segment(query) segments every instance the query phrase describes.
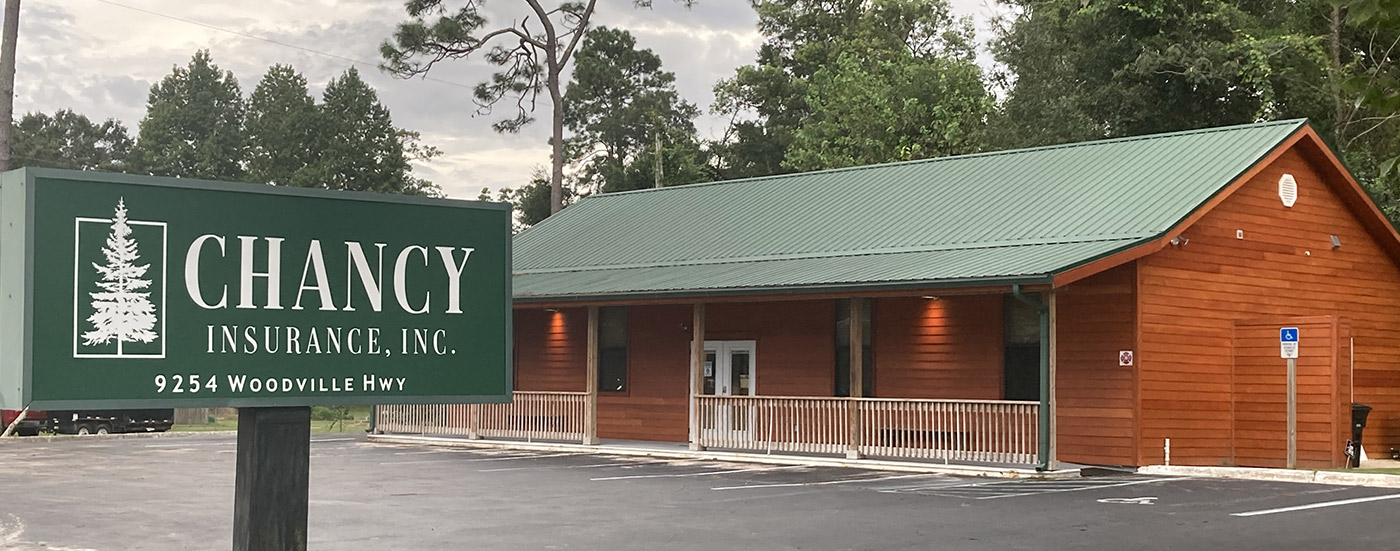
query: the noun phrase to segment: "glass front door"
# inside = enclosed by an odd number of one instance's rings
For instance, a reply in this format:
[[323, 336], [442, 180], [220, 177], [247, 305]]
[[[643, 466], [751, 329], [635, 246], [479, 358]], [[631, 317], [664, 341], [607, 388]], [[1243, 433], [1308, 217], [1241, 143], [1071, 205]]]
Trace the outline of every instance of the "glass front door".
[[[755, 341], [706, 341], [704, 345], [705, 359], [703, 366], [703, 393], [707, 395], [724, 396], [755, 396]], [[715, 408], [714, 415], [702, 418], [702, 427], [707, 431], [714, 431], [716, 436], [724, 438], [746, 438], [751, 434], [752, 407], [745, 405], [722, 405]]]

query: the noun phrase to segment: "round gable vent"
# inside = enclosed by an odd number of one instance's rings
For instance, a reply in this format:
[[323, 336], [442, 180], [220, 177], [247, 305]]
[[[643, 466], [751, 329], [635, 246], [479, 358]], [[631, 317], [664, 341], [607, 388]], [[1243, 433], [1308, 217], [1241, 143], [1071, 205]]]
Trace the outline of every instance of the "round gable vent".
[[1296, 179], [1290, 174], [1285, 174], [1279, 179], [1278, 190], [1279, 196], [1284, 206], [1291, 208], [1296, 202], [1298, 193]]

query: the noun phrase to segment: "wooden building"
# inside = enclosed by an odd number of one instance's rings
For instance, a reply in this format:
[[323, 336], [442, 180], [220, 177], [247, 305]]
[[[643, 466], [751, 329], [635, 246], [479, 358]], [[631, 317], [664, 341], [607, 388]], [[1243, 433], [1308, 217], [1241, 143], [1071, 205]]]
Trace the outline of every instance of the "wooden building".
[[[660, 440], [717, 448], [1016, 463], [1138, 465], [1171, 464], [1285, 466], [1288, 458], [1286, 361], [1280, 357], [1279, 328], [1298, 327], [1296, 464], [1301, 467], [1341, 466], [1353, 401], [1374, 406], [1365, 442], [1371, 455], [1400, 445], [1400, 237], [1305, 121], [1284, 121], [985, 154], [593, 196], [516, 236], [514, 256], [516, 403], [435, 413], [469, 435]], [[381, 426], [393, 431], [394, 419], [381, 414]]]

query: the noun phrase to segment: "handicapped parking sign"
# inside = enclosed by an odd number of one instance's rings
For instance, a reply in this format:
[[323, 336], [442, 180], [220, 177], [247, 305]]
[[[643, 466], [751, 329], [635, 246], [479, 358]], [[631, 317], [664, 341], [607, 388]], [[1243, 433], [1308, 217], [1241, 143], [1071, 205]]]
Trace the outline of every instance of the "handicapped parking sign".
[[1299, 331], [1297, 327], [1282, 327], [1280, 331], [1281, 359], [1294, 359], [1298, 358], [1299, 342]]

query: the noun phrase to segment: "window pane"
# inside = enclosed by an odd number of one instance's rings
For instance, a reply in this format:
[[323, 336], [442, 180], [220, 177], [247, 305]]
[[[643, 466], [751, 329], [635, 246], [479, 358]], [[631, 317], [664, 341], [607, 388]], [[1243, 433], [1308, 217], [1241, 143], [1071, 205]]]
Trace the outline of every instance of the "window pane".
[[1005, 314], [1005, 343], [1010, 344], [1032, 344], [1039, 343], [1040, 337], [1040, 320], [1038, 310], [1010, 295], [1005, 295]]
[[[849, 299], [837, 299], [835, 303], [836, 330], [835, 339], [835, 371], [834, 396], [850, 396], [850, 328], [849, 313], [850, 303]], [[865, 397], [874, 397], [873, 385], [874, 373], [872, 338], [873, 299], [859, 299], [863, 301], [862, 318], [862, 326], [863, 388]]]
[[604, 307], [599, 310], [599, 366], [598, 391], [626, 391], [628, 377], [627, 320], [627, 311], [625, 307]]

